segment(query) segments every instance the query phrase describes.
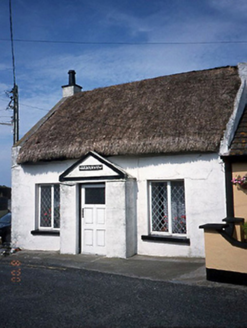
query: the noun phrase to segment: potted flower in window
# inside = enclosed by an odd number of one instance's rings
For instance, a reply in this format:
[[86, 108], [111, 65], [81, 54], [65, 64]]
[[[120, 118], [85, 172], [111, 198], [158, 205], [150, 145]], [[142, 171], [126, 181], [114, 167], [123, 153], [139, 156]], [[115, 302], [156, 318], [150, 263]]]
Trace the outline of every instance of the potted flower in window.
[[247, 174], [243, 175], [241, 178], [241, 175], [239, 175], [235, 178], [234, 178], [230, 181], [235, 185], [236, 185], [241, 188], [246, 189], [247, 189]]

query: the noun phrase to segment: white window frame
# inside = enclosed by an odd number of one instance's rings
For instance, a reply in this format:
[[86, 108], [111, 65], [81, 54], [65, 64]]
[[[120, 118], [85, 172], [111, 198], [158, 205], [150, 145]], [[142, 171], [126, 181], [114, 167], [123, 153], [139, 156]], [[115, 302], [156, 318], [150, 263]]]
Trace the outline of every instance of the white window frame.
[[[54, 225], [54, 188], [55, 186], [59, 186], [59, 198], [60, 196], [60, 185], [59, 183], [56, 183], [52, 184], [40, 184], [37, 186], [38, 192], [38, 197], [37, 216], [37, 225], [39, 230], [51, 230], [60, 231], [60, 221], [59, 222], [59, 228], [55, 228]], [[41, 219], [40, 215], [41, 209], [41, 188], [43, 187], [51, 187], [51, 225], [52, 226], [48, 227], [41, 226]], [[60, 220], [60, 217], [59, 215], [59, 221]]]
[[[186, 218], [186, 233], [172, 233], [172, 219], [171, 198], [171, 182], [175, 182], [180, 181], [178, 182], [183, 182], [184, 188], [184, 194], [185, 192], [185, 181], [182, 179], [177, 179], [175, 180], [152, 180], [148, 181], [149, 204], [149, 226], [150, 234], [155, 235], [184, 237], [187, 236], [188, 230], [187, 218], [186, 213], [186, 202], [185, 205], [185, 212], [184, 214]], [[168, 209], [168, 231], [156, 231], [152, 230], [153, 223], [152, 212], [152, 183], [163, 183], [167, 183], [167, 189]]]

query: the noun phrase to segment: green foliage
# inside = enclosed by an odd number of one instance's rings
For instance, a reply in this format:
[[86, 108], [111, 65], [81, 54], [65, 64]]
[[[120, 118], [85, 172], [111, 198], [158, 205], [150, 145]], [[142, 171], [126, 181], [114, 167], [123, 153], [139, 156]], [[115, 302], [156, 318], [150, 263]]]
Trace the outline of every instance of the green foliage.
[[246, 235], [247, 237], [247, 222], [244, 222], [242, 225], [242, 229], [244, 233], [244, 235]]

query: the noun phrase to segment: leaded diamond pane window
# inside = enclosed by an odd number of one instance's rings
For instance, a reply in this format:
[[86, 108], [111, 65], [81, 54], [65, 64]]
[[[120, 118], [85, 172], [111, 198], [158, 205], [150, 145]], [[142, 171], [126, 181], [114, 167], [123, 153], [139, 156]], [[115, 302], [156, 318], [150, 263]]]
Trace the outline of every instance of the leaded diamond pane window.
[[55, 185], [54, 188], [54, 207], [53, 205], [54, 211], [54, 228], [60, 228], [60, 189], [59, 185]]
[[171, 209], [172, 229], [172, 233], [185, 234], [186, 232], [186, 223], [185, 206], [184, 185], [185, 184], [181, 181], [175, 181], [171, 182]]
[[42, 185], [40, 186], [39, 187], [39, 227], [41, 228], [45, 228], [56, 229], [60, 228], [60, 189], [59, 185]]
[[41, 186], [40, 191], [40, 197], [41, 201], [40, 208], [40, 226], [43, 227], [51, 227], [51, 187], [49, 186]]
[[165, 182], [153, 182], [152, 185], [152, 230], [155, 231], [168, 231], [168, 216], [167, 195], [167, 183]]
[[151, 228], [154, 233], [158, 232], [162, 232], [172, 234], [186, 234], [186, 218], [185, 205], [184, 182], [182, 181], [164, 181], [160, 182], [151, 182], [150, 186], [151, 190], [150, 194], [151, 208]]

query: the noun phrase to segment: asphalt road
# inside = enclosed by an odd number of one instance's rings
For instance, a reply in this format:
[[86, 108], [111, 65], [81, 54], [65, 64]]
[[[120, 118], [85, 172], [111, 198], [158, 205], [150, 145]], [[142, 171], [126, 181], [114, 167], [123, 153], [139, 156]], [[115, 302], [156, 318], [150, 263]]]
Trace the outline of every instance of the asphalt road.
[[44, 267], [33, 267], [20, 264], [12, 265], [2, 262], [0, 266], [0, 286], [1, 290], [0, 307], [0, 327], [5, 328], [12, 327], [30, 328], [69, 327], [161, 327], [247, 327], [247, 289], [239, 288], [214, 288], [194, 286], [147, 280], [75, 269], [55, 269]]

